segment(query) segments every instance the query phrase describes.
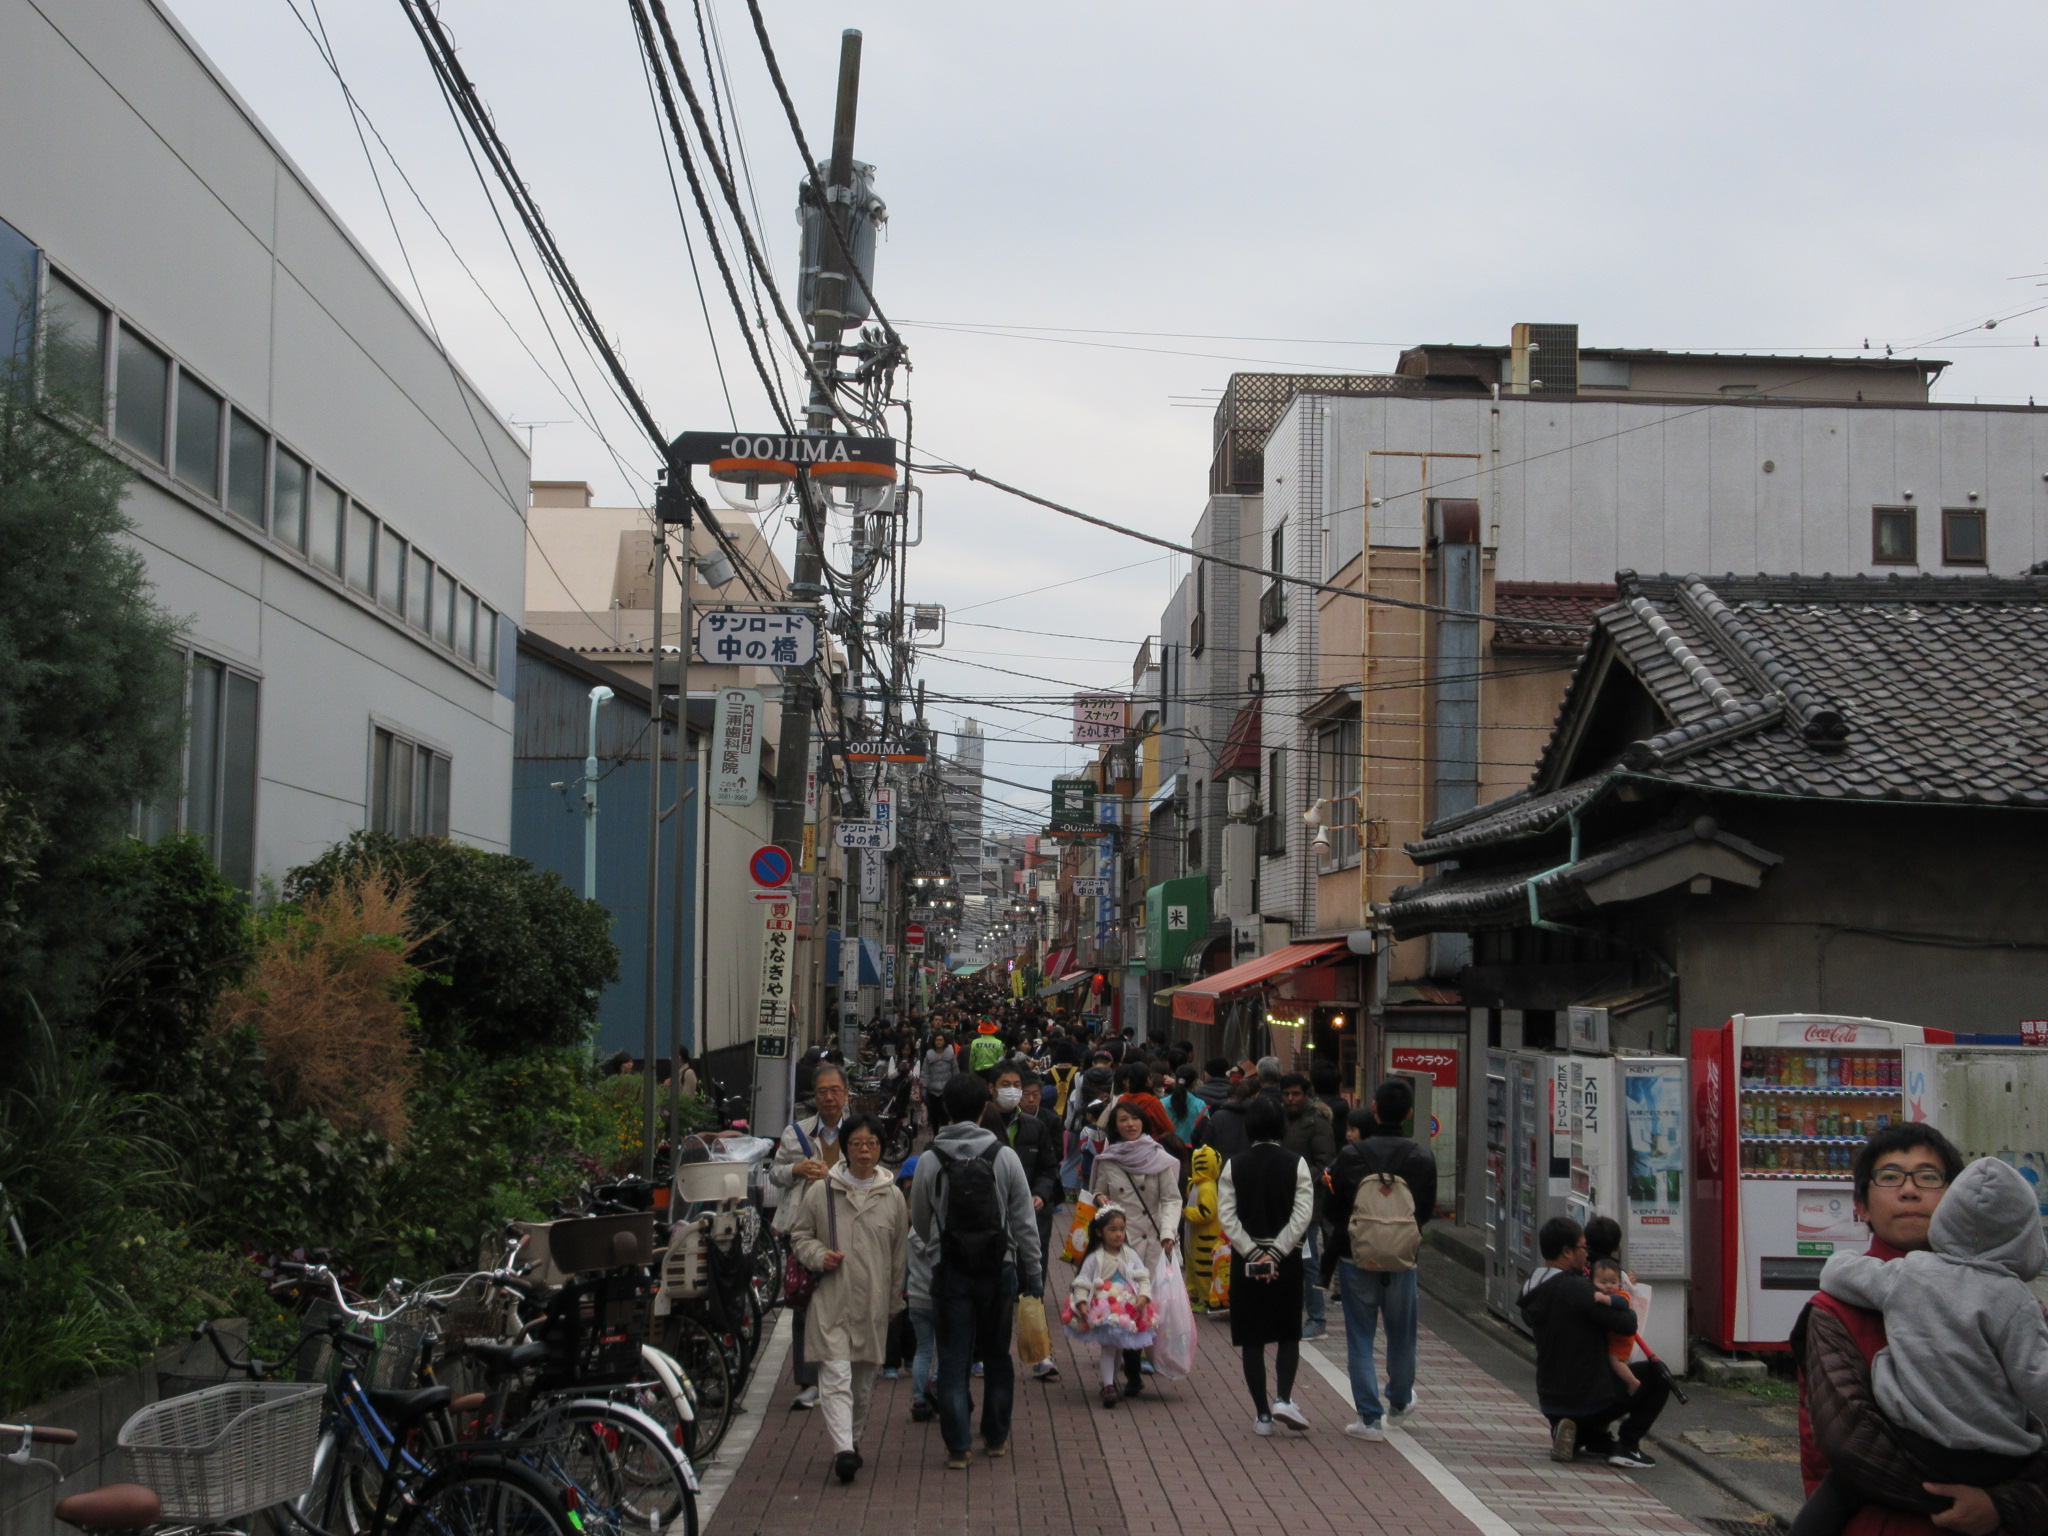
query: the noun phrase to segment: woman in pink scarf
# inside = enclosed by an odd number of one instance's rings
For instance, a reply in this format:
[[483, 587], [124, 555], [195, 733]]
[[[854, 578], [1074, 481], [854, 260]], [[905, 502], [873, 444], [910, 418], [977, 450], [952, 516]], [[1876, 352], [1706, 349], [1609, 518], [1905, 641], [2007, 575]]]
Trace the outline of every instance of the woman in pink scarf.
[[[1119, 1102], [1111, 1113], [1108, 1142], [1094, 1159], [1092, 1200], [1098, 1209], [1113, 1203], [1125, 1212], [1128, 1244], [1139, 1254], [1149, 1274], [1172, 1274], [1169, 1265], [1177, 1262], [1177, 1238], [1182, 1202], [1179, 1161], [1149, 1134], [1145, 1116], [1137, 1107]], [[1125, 1351], [1126, 1397], [1142, 1392], [1142, 1367], [1139, 1350]]]

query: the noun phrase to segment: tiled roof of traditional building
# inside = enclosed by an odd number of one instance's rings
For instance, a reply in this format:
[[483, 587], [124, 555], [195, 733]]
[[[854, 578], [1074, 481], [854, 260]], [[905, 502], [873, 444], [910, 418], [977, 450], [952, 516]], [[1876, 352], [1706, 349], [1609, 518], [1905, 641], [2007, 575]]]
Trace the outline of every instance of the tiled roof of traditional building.
[[1492, 643], [1494, 650], [1576, 651], [1585, 643], [1595, 612], [1616, 599], [1615, 586], [1602, 583], [1555, 583], [1499, 581], [1494, 585], [1494, 611], [1500, 618], [1494, 627]]
[[[1826, 800], [2048, 807], [2048, 572], [2018, 577], [1641, 577], [1626, 571], [1618, 576], [1619, 600], [1602, 609], [1530, 788], [1437, 824], [1407, 849], [1420, 863], [1541, 834], [1605, 794], [1620, 779], [1649, 780], [1713, 791]], [[1577, 731], [1610, 669], [1618, 664], [1643, 685], [1665, 720], [1663, 731], [1628, 743], [1613, 762], [1573, 765]]]

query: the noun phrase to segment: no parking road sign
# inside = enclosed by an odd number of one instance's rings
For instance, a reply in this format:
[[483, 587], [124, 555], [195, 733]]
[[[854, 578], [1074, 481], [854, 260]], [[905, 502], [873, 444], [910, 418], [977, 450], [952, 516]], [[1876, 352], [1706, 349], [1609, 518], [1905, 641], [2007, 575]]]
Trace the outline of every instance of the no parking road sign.
[[761, 846], [749, 859], [749, 873], [755, 884], [765, 888], [777, 888], [787, 883], [793, 872], [792, 860], [787, 851], [777, 845], [770, 844]]

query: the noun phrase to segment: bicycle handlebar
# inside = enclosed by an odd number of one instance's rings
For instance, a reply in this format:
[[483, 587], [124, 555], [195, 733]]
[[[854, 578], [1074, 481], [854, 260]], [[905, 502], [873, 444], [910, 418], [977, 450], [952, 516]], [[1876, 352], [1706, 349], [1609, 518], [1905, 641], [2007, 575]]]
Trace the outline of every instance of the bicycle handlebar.
[[393, 1320], [408, 1304], [402, 1301], [384, 1313], [350, 1303], [334, 1272], [325, 1265], [279, 1262], [275, 1267], [278, 1273], [298, 1275], [316, 1285], [324, 1284], [337, 1308], [348, 1318], [356, 1322], [382, 1323]]
[[217, 1356], [230, 1370], [244, 1373], [252, 1380], [264, 1380], [281, 1362], [264, 1361], [250, 1354], [247, 1359], [238, 1360], [230, 1354], [215, 1325], [208, 1320], [194, 1326], [191, 1336], [195, 1341], [203, 1337], [209, 1342]]
[[26, 1436], [30, 1442], [61, 1445], [69, 1445], [77, 1443], [80, 1437], [78, 1432], [72, 1429], [48, 1426], [0, 1423], [0, 1437]]

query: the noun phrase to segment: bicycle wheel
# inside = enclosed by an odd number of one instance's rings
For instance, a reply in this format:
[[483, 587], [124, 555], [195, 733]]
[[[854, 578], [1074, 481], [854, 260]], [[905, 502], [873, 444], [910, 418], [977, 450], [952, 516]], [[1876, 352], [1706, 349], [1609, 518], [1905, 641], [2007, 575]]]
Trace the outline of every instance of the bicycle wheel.
[[680, 1520], [684, 1523], [675, 1536], [695, 1536], [697, 1515], [689, 1468], [665, 1433], [653, 1420], [625, 1406], [584, 1400], [550, 1408], [521, 1428], [518, 1442], [529, 1449], [528, 1462], [547, 1477], [576, 1490], [576, 1508], [587, 1536], [661, 1536]]
[[508, 1462], [482, 1459], [463, 1459], [436, 1473], [404, 1497], [394, 1536], [577, 1536], [562, 1495], [531, 1469]]
[[362, 1536], [374, 1519], [379, 1472], [355, 1436], [330, 1428], [323, 1433], [316, 1448], [312, 1481], [308, 1491], [297, 1499], [277, 1507], [288, 1516], [290, 1523], [316, 1536]]
[[694, 1458], [710, 1458], [721, 1444], [737, 1405], [737, 1394], [728, 1359], [716, 1336], [700, 1321], [684, 1313], [672, 1313], [668, 1321], [670, 1333], [662, 1347], [684, 1370], [697, 1415]]

